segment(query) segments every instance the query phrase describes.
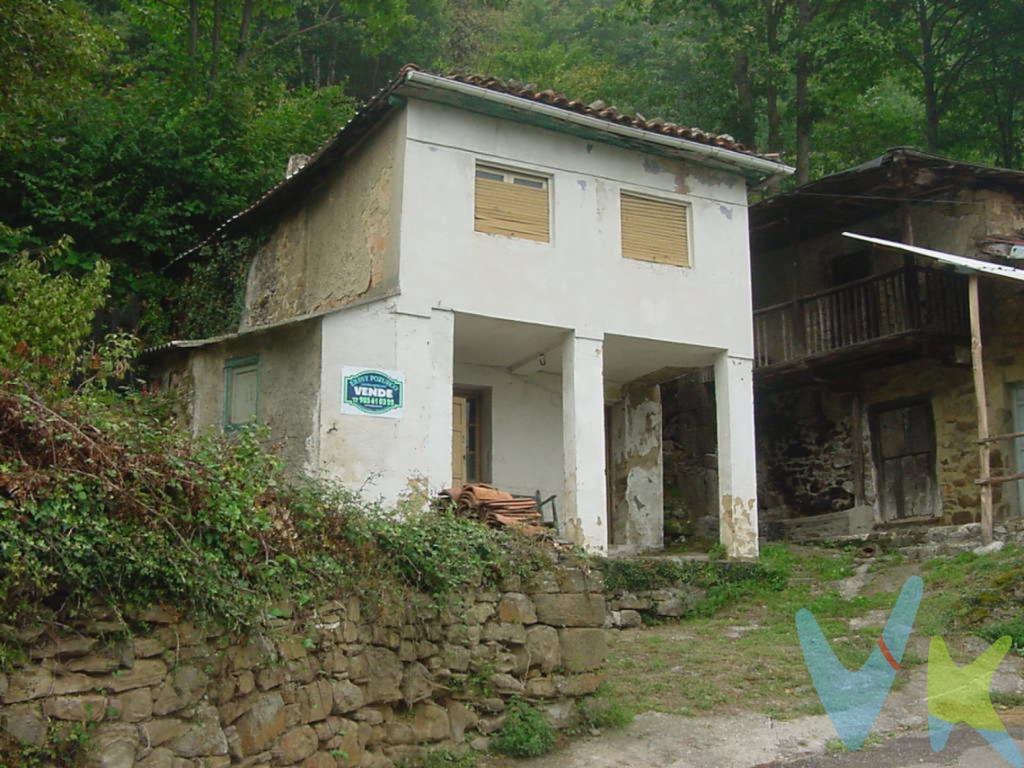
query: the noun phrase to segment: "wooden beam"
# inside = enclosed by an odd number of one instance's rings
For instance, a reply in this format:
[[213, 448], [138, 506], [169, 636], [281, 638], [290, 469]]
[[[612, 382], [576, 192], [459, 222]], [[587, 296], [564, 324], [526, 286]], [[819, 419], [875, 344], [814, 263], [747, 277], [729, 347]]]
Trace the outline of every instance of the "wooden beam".
[[991, 480], [991, 452], [987, 408], [987, 398], [984, 375], [980, 318], [979, 281], [977, 272], [971, 272], [969, 279], [969, 302], [973, 377], [977, 412], [980, 470], [981, 515], [982, 541], [985, 546], [993, 541], [993, 494]]
[[990, 477], [986, 480], [979, 480], [975, 482], [981, 486], [990, 486], [1024, 479], [1024, 472], [1021, 472], [1005, 476], [996, 476]]
[[863, 401], [858, 387], [852, 396], [851, 407], [851, 436], [853, 459], [852, 469], [855, 501], [855, 505], [859, 506], [865, 504], [865, 469], [863, 445]]
[[1002, 434], [992, 435], [985, 440], [985, 442], [993, 443], [1004, 440], [1013, 440], [1024, 437], [1024, 432], [1013, 432]]

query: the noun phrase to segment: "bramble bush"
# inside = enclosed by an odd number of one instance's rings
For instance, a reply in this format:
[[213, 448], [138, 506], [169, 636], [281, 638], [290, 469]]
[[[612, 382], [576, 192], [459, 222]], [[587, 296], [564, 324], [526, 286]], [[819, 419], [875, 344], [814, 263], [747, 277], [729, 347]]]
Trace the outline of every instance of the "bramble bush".
[[[93, 348], [83, 333], [85, 315], [95, 310], [101, 279], [52, 278], [27, 261], [0, 273], [30, 286], [34, 300], [23, 305], [10, 285], [4, 284], [0, 316], [16, 318], [5, 331], [0, 369], [0, 613], [11, 623], [46, 614], [75, 615], [98, 600], [118, 610], [166, 600], [198, 618], [212, 618], [239, 629], [257, 620], [279, 599], [303, 605], [343, 589], [400, 597], [404, 590], [424, 591], [441, 599], [462, 587], [493, 582], [541, 563], [541, 552], [521, 535], [493, 530], [449, 512], [385, 508], [341, 487], [288, 474], [267, 446], [267, 430], [256, 426], [228, 436], [213, 434], [195, 438], [174, 424], [170, 398], [114, 385], [128, 370], [127, 345], [107, 344]], [[23, 340], [33, 328], [20, 314], [40, 312], [48, 287], [61, 280], [48, 327], [67, 329], [67, 339], [52, 342], [46, 356], [10, 354], [10, 347], [44, 348], [45, 339]]]

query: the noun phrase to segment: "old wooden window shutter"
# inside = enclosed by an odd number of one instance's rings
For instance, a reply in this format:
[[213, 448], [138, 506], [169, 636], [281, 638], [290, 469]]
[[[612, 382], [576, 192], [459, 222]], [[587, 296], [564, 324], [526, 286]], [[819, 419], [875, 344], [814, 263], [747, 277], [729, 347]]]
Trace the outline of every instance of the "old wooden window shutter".
[[547, 179], [518, 173], [488, 166], [478, 165], [476, 170], [475, 189], [475, 231], [522, 238], [543, 242], [550, 242], [549, 207], [549, 185]]
[[622, 192], [620, 200], [621, 220], [622, 254], [626, 258], [680, 266], [691, 266], [689, 235], [689, 208], [686, 204]]

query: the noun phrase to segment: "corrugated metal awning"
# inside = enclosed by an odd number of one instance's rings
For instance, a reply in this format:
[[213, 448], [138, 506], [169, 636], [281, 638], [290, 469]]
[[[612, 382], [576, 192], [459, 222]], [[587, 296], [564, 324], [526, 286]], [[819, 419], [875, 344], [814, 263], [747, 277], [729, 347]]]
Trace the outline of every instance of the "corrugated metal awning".
[[844, 236], [882, 246], [915, 254], [957, 266], [968, 270], [1017, 280], [1024, 281], [1024, 270], [971, 258], [965, 257], [888, 240], [844, 231]]

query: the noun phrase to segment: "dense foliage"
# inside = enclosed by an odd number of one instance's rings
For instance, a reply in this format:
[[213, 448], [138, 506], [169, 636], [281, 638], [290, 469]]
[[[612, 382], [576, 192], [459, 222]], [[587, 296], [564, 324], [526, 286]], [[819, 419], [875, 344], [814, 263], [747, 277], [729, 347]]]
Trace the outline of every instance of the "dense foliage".
[[222, 0], [14, 0], [0, 6], [0, 47], [6, 67], [0, 94], [0, 223], [13, 228], [0, 235], [0, 257], [70, 237], [74, 243], [49, 261], [49, 269], [81, 274], [102, 258], [110, 264], [113, 306], [104, 323], [140, 332], [151, 342], [171, 334], [207, 335], [232, 324], [231, 302], [221, 312], [201, 311], [211, 290], [221, 299], [237, 291], [238, 264], [209, 266], [207, 253], [191, 262], [201, 267], [186, 281], [189, 269], [165, 271], [172, 259], [281, 178], [289, 154], [311, 151], [343, 125], [354, 109], [409, 61], [434, 69], [468, 69], [560, 89], [586, 100], [600, 98], [621, 108], [733, 135], [797, 164], [800, 180], [860, 162], [895, 144], [913, 144], [967, 159], [1020, 167], [1024, 145], [1024, 48], [1011, 42], [1024, 34], [1024, 4], [1014, 0], [502, 0], [388, 0], [381, 2]]
[[[172, 403], [161, 397], [112, 386], [126, 374], [131, 345], [109, 344], [93, 347], [83, 339], [96, 305], [102, 302], [106, 271], [102, 262], [82, 280], [44, 274], [36, 262], [23, 255], [1, 272], [0, 315], [24, 352], [0, 361], [0, 614], [15, 622], [41, 614], [72, 615], [99, 600], [118, 610], [166, 600], [195, 614], [239, 627], [259, 618], [279, 598], [304, 605], [344, 587], [398, 597], [408, 588], [443, 597], [467, 585], [488, 584], [543, 562], [540, 550], [515, 533], [500, 533], [445, 511], [388, 510], [343, 488], [287, 475], [259, 428], [195, 439], [174, 425]], [[51, 324], [36, 340], [33, 317]]]

